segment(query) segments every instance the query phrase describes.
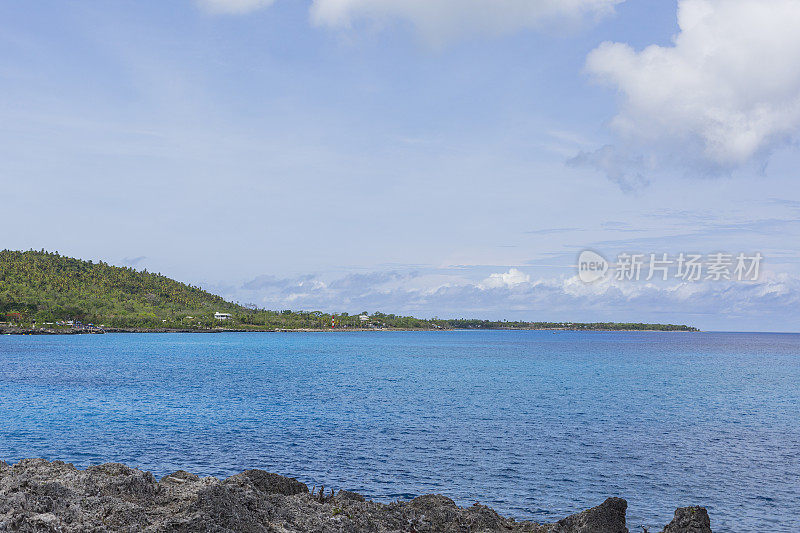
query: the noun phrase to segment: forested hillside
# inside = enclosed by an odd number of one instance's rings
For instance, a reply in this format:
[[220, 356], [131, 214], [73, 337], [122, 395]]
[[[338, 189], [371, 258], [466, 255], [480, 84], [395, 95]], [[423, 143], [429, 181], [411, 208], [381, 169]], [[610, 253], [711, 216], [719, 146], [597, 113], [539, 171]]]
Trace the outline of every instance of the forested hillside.
[[[428, 320], [376, 313], [366, 322], [355, 315], [283, 310], [277, 311], [250, 308], [236, 304], [196, 287], [175, 281], [163, 275], [105, 263], [79, 260], [44, 251], [15, 251], [5, 250], [0, 253], [0, 321], [25, 326], [39, 325], [58, 326], [61, 321], [77, 321], [114, 328], [157, 328], [206, 329], [212, 327], [231, 327], [239, 329], [292, 329], [342, 327], [392, 327], [413, 329], [436, 327]], [[216, 312], [231, 314], [231, 319], [222, 321], [213, 318]]]
[[211, 318], [215, 312], [233, 312], [239, 307], [197, 287], [175, 281], [162, 275], [128, 268], [112, 266], [102, 262], [83, 261], [44, 251], [30, 251], [24, 252], [3, 250], [0, 254], [0, 313], [19, 313], [22, 320], [42, 322], [75, 319], [122, 326], [151, 326], [162, 325], [165, 319], [169, 322], [179, 322], [187, 316]]

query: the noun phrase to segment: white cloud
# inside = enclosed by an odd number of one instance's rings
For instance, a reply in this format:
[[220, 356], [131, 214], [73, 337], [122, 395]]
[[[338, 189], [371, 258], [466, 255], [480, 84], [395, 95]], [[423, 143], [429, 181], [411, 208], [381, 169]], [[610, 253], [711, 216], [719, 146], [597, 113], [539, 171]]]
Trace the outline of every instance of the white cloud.
[[275, 0], [197, 0], [199, 5], [206, 10], [212, 13], [229, 14], [243, 14], [252, 12], [269, 6], [273, 4]]
[[564, 24], [578, 24], [588, 19], [595, 19], [612, 13], [615, 5], [625, 0], [314, 0], [311, 10], [312, 19], [316, 24], [347, 28], [355, 19], [379, 20], [398, 18], [412, 23], [426, 39], [433, 42], [442, 42], [461, 35], [474, 33], [487, 34], [500, 34], [528, 28], [541, 28], [555, 23]]
[[528, 283], [530, 280], [530, 276], [515, 268], [511, 268], [507, 273], [493, 273], [480, 284], [480, 287], [486, 288], [512, 287], [524, 283]]
[[611, 123], [623, 144], [635, 145], [641, 150], [662, 151], [661, 157], [695, 158], [715, 170], [731, 169], [762, 155], [796, 135], [800, 124], [800, 0], [680, 0], [678, 12], [679, 31], [671, 46], [650, 46], [638, 52], [626, 44], [606, 42], [590, 53], [587, 59], [587, 70], [599, 79], [617, 87], [623, 98], [619, 112]]

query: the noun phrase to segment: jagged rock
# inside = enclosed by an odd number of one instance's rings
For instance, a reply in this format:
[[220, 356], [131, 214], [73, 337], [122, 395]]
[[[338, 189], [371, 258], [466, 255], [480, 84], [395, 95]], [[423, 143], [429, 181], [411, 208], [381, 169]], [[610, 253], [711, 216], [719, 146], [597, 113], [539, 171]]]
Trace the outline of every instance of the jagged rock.
[[626, 524], [626, 515], [627, 503], [624, 499], [611, 497], [607, 499], [600, 505], [570, 516], [556, 523], [551, 529], [551, 533], [629, 533]]
[[248, 485], [266, 494], [281, 494], [289, 496], [297, 494], [308, 493], [308, 487], [304, 484], [293, 478], [289, 478], [260, 470], [253, 469], [245, 471], [227, 479], [224, 483], [237, 483], [243, 486]]
[[360, 494], [346, 490], [341, 490], [337, 492], [335, 498], [343, 500], [348, 500], [361, 502], [365, 502], [365, 497]]
[[710, 520], [706, 509], [702, 507], [684, 507], [676, 509], [673, 520], [664, 528], [663, 533], [711, 533]]
[[[625, 533], [626, 500], [611, 497], [601, 505], [566, 518], [554, 524], [539, 524], [502, 517], [491, 508], [477, 504], [461, 509], [450, 499], [441, 495], [422, 496], [405, 503], [380, 504], [350, 491], [340, 491], [333, 497], [320, 498], [309, 493], [307, 486], [297, 480], [258, 470], [249, 470], [223, 480], [178, 471], [157, 481], [152, 475], [114, 462], [81, 470], [62, 462], [28, 458], [13, 465], [0, 462], [0, 531], [79, 533], [86, 531], [109, 532], [248, 532], [390, 533], [484, 533], [507, 532], [548, 533]], [[708, 517], [703, 508], [682, 508], [664, 533], [710, 533]]]
[[178, 471], [163, 477], [160, 483], [175, 484], [182, 484], [188, 481], [199, 481], [200, 477], [194, 474], [181, 470]]

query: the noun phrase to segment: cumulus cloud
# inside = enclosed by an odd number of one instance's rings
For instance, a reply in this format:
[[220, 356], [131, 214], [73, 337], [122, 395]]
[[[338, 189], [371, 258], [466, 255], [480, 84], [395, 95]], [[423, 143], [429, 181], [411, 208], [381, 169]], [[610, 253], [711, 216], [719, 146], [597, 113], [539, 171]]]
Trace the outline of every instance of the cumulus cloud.
[[587, 20], [596, 19], [612, 13], [615, 5], [625, 0], [314, 0], [311, 10], [312, 19], [316, 24], [338, 27], [346, 27], [360, 19], [378, 21], [395, 18], [410, 22], [428, 41], [441, 42], [461, 35], [475, 33], [496, 35], [528, 28], [539, 28], [554, 24], [578, 24]]
[[520, 284], [527, 283], [530, 281], [530, 276], [515, 268], [511, 268], [508, 272], [502, 273], [493, 273], [478, 286], [482, 288], [513, 287]]
[[[800, 128], [800, 31], [800, 0], [680, 0], [678, 10], [679, 32], [669, 46], [650, 46], [638, 52], [625, 43], [605, 42], [588, 55], [586, 69], [596, 78], [617, 88], [622, 98], [619, 111], [611, 123], [622, 144], [634, 145], [646, 153], [657, 153], [662, 162], [675, 158], [689, 158], [708, 165], [708, 170], [726, 171], [767, 155], [771, 150], [795, 136]], [[620, 166], [599, 152], [595, 158], [596, 166], [611, 165], [613, 171]]]
[[252, 12], [269, 6], [274, 3], [274, 0], [197, 0], [198, 4], [204, 9], [212, 13], [227, 14], [243, 14]]

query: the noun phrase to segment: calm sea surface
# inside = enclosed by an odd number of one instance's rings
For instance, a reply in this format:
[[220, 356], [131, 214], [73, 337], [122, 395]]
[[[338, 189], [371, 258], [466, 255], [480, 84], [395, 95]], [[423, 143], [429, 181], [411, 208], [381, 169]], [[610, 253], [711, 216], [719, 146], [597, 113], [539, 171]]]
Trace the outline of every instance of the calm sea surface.
[[0, 336], [0, 459], [13, 462], [26, 457], [61, 459], [82, 466], [115, 460], [152, 471], [159, 476], [182, 468], [202, 475], [227, 476], [252, 467], [294, 476], [310, 485], [352, 489], [379, 500], [408, 499], [424, 493], [446, 493], [463, 506], [479, 501], [518, 518], [550, 521], [594, 505], [615, 494], [629, 500], [628, 527], [636, 531], [640, 523], [661, 529], [677, 506], [696, 504], [708, 506], [714, 531], [800, 531], [800, 335], [717, 333], [608, 333], [491, 331], [483, 332], [270, 333], [264, 334], [162, 334], [36, 337]]

